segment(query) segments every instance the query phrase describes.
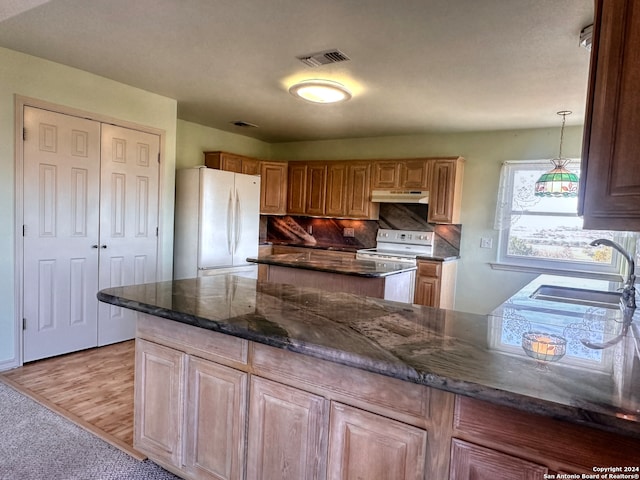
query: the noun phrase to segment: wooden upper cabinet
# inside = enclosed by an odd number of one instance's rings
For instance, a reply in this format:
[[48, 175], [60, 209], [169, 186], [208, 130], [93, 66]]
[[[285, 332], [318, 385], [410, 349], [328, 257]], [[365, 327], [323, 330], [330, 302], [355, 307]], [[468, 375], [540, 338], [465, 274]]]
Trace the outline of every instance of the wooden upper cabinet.
[[373, 161], [372, 188], [377, 189], [391, 189], [399, 187], [400, 177], [400, 163], [397, 161]]
[[584, 227], [590, 229], [640, 231], [640, 170], [637, 166], [640, 152], [640, 67], [640, 9], [636, 0], [596, 0], [590, 79], [584, 132], [579, 200], [579, 212], [584, 218]]
[[326, 177], [327, 179], [327, 164], [322, 162], [310, 162], [307, 166], [306, 208], [304, 212], [308, 215], [325, 215]]
[[370, 178], [371, 166], [370, 162], [347, 162], [347, 179], [345, 191], [345, 216], [351, 218], [363, 218], [378, 219], [379, 204], [372, 204], [370, 200], [370, 186], [371, 182]]
[[400, 188], [421, 190], [429, 190], [430, 186], [430, 168], [431, 162], [420, 159], [418, 160], [405, 160], [400, 163], [400, 175], [399, 186]]
[[372, 204], [370, 200], [371, 180], [371, 161], [317, 161], [305, 162], [289, 162], [288, 197], [287, 213], [291, 214], [349, 218], [377, 219], [379, 209], [377, 204]]
[[288, 167], [286, 163], [282, 162], [270, 162], [264, 161], [260, 162], [261, 190], [260, 213], [265, 214], [285, 214], [287, 211], [287, 179]]
[[326, 193], [325, 206], [325, 214], [328, 216], [344, 216], [347, 211], [346, 205], [347, 197], [347, 162], [330, 162], [327, 166]]
[[429, 192], [428, 223], [460, 223], [461, 198], [463, 170], [464, 163], [462, 158], [444, 158], [442, 159], [433, 159], [431, 166], [431, 180]]
[[287, 182], [288, 186], [287, 193], [287, 213], [292, 214], [304, 215], [306, 212], [307, 165], [306, 163], [298, 162], [290, 162], [288, 166], [288, 178]]
[[373, 166], [372, 180], [371, 184], [373, 189], [405, 189], [428, 190], [430, 183], [430, 163], [428, 159], [408, 159], [406, 160], [374, 161]]
[[225, 152], [216, 151], [214, 152], [204, 152], [205, 162], [205, 167], [240, 173], [255, 175], [260, 174], [260, 161], [256, 159]]

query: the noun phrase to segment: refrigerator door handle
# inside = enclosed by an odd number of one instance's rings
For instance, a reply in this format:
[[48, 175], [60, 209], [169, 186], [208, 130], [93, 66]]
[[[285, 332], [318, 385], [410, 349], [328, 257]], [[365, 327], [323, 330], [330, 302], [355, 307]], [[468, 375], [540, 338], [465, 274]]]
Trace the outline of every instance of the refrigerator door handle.
[[236, 189], [235, 195], [236, 193], [235, 216], [235, 238], [233, 254], [235, 255], [237, 249], [240, 242], [242, 229], [242, 210], [240, 202], [240, 198]]
[[233, 199], [231, 190], [230, 188], [229, 193], [227, 209], [227, 245], [229, 254], [233, 254], [233, 235], [232, 237], [234, 218]]

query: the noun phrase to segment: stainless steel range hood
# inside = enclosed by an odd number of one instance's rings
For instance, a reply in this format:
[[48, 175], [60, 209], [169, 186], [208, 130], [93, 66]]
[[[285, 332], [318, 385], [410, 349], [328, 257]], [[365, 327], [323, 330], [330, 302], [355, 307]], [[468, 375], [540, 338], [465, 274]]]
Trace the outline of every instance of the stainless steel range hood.
[[382, 203], [413, 203], [428, 204], [429, 195], [429, 191], [413, 190], [407, 190], [395, 189], [393, 190], [372, 190], [371, 197], [371, 202]]

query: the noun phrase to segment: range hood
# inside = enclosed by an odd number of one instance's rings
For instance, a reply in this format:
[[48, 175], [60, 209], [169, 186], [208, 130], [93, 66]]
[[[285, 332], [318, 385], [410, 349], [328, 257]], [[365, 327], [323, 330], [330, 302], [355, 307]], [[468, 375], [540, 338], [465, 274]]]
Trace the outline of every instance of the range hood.
[[413, 190], [407, 190], [395, 189], [393, 190], [372, 190], [371, 195], [371, 202], [382, 203], [413, 203], [428, 204], [429, 195], [429, 191]]

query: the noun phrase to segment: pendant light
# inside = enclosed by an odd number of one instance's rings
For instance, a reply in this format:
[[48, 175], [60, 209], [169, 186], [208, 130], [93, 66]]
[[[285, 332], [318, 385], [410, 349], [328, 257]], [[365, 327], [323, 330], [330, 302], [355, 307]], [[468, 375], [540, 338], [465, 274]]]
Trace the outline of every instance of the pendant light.
[[564, 168], [571, 160], [562, 157], [562, 151], [563, 139], [566, 116], [571, 114], [571, 111], [560, 111], [556, 113], [562, 116], [562, 125], [561, 130], [559, 156], [551, 160], [554, 168], [541, 175], [535, 185], [535, 195], [542, 197], [576, 197], [578, 192], [578, 186], [579, 180], [577, 175]]

